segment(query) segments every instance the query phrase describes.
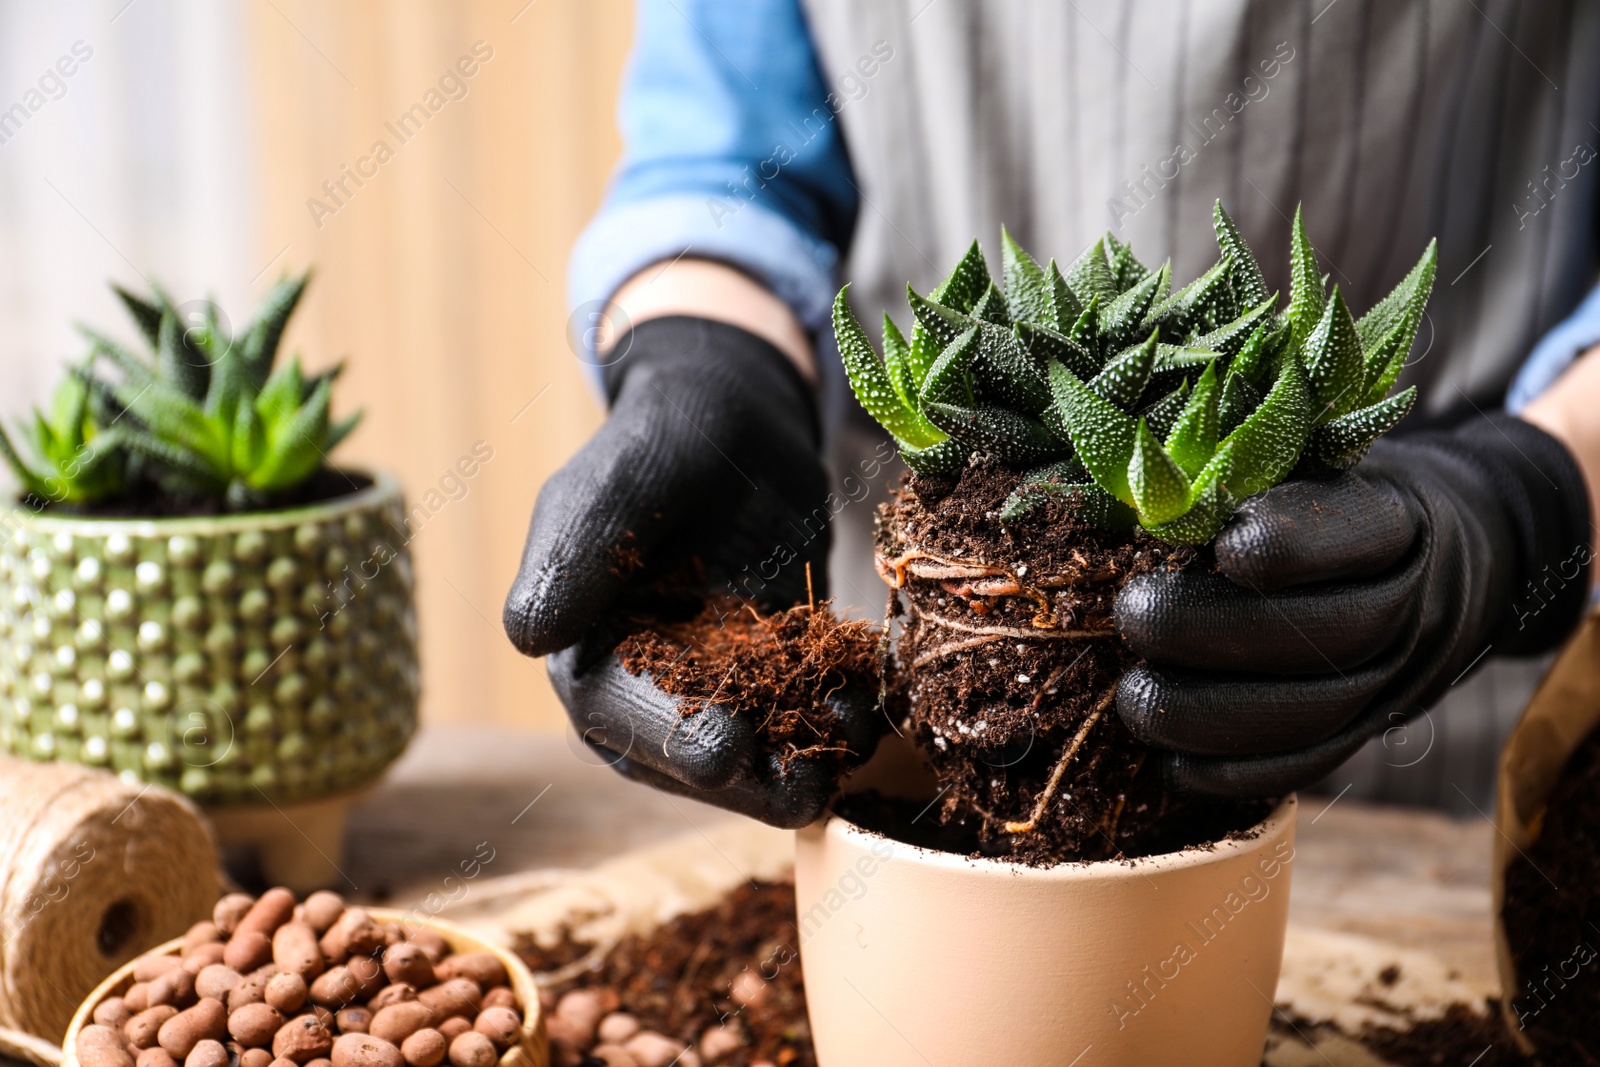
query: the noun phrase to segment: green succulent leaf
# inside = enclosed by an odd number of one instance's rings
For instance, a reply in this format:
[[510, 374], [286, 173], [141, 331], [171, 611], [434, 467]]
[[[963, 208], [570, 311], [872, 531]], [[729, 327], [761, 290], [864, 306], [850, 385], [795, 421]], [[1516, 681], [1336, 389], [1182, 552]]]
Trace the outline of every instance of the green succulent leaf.
[[993, 455], [1009, 465], [1028, 466], [1066, 453], [1070, 449], [1039, 421], [1006, 408], [989, 405], [964, 407], [928, 401], [923, 408], [929, 420], [952, 437], [963, 442], [975, 452]]
[[1002, 226], [1002, 274], [1006, 304], [1011, 321], [1018, 323], [1029, 322], [1057, 325], [1051, 291], [1051, 283], [1044, 270], [1015, 240], [1009, 232]]
[[146, 342], [154, 347], [158, 343], [160, 326], [164, 305], [169, 302], [163, 299], [160, 303], [148, 301], [120, 286], [113, 284], [112, 289], [134, 320]]
[[1292, 344], [1303, 345], [1323, 315], [1326, 289], [1325, 282], [1318, 266], [1316, 253], [1306, 234], [1303, 221], [1303, 206], [1297, 206], [1292, 226], [1290, 263], [1291, 269], [1290, 301], [1286, 316], [1294, 331]]
[[1362, 317], [1356, 325], [1364, 347], [1371, 349], [1384, 336], [1400, 324], [1410, 321], [1413, 332], [1431, 293], [1437, 270], [1437, 240], [1430, 242], [1419, 261], [1397, 286]]
[[1189, 510], [1190, 480], [1160, 445], [1144, 420], [1140, 419], [1137, 423], [1134, 449], [1127, 475], [1128, 482], [1141, 523], [1161, 524], [1172, 520]]
[[992, 283], [985, 260], [978, 242], [974, 240], [956, 267], [932, 295], [933, 301], [965, 314], [971, 313], [986, 290]]
[[1098, 337], [1099, 333], [1100, 297], [1098, 293], [1090, 298], [1077, 318], [1068, 330], [1067, 337], [1090, 353], [1098, 353], [1099, 349]]
[[1085, 250], [1069, 268], [1065, 275], [1066, 283], [1081, 304], [1087, 304], [1091, 297], [1098, 296], [1103, 304], [1109, 305], [1119, 294], [1115, 279], [1110, 271], [1103, 238]]
[[1137, 517], [1133, 509], [1112, 497], [1087, 478], [1086, 472], [1077, 463], [1054, 463], [1027, 473], [1018, 486], [1002, 505], [999, 515], [1002, 522], [1013, 522], [1052, 499], [1070, 502], [1074, 513], [1080, 520], [1109, 530], [1127, 530], [1137, 523]]
[[1321, 318], [1306, 340], [1303, 357], [1318, 422], [1324, 422], [1352, 410], [1362, 399], [1365, 364], [1361, 343], [1353, 320], [1337, 284]]
[[1089, 302], [1080, 300], [1069, 285], [1055, 261], [1051, 258], [1047, 269], [1053, 320], [1049, 324], [1083, 342], [1075, 331], [1075, 325], [1079, 323]]
[[1237, 508], [1237, 499], [1223, 487], [1216, 476], [1196, 482], [1189, 508], [1180, 516], [1166, 523], [1144, 525], [1147, 532], [1168, 543], [1198, 545], [1207, 543], [1217, 534]]
[[1241, 375], [1231, 372], [1224, 375], [1219, 402], [1219, 431], [1224, 437], [1241, 424], [1256, 410], [1264, 395]]
[[1278, 483], [1292, 471], [1309, 434], [1312, 422], [1312, 401], [1305, 372], [1296, 360], [1284, 360], [1276, 382], [1256, 410], [1225, 438], [1223, 445], [1231, 454], [1233, 473], [1227, 487], [1233, 495], [1242, 500]]
[[201, 400], [205, 397], [210, 375], [210, 365], [201, 349], [191, 342], [189, 331], [179, 320], [175, 311], [163, 312], [158, 332], [157, 351], [158, 374], [173, 387], [191, 399]]
[[1179, 468], [1189, 478], [1196, 478], [1214, 456], [1219, 438], [1219, 401], [1220, 391], [1215, 365], [1210, 365], [1203, 371], [1166, 438], [1166, 449]]
[[1091, 389], [1058, 361], [1049, 366], [1049, 379], [1053, 400], [1052, 411], [1066, 430], [1079, 458], [1095, 482], [1115, 498], [1130, 506], [1134, 503], [1127, 477], [1128, 467], [1133, 455], [1137, 424], [1133, 418]]
[[1120, 353], [1106, 364], [1103, 370], [1087, 383], [1089, 388], [1124, 411], [1132, 410], [1145, 390], [1155, 363], [1159, 335], [1153, 330], [1143, 343], [1131, 347]]
[[1089, 350], [1069, 337], [1048, 326], [1038, 323], [1018, 322], [1015, 327], [1016, 336], [1025, 351], [1038, 368], [1046, 369], [1051, 359], [1059, 359], [1080, 377], [1087, 379], [1094, 376], [1100, 370], [1100, 361]]
[[941, 351], [957, 337], [975, 325], [975, 320], [970, 316], [935, 300], [923, 298], [908, 286], [906, 294], [918, 324], [926, 331], [934, 346], [934, 351]]
[[1111, 301], [1100, 315], [1099, 326], [1104, 343], [1113, 350], [1120, 349], [1142, 334], [1141, 325], [1153, 304], [1166, 296], [1170, 285], [1170, 263], [1164, 263], [1160, 269], [1147, 275], [1135, 285]]
[[1144, 419], [1152, 432], [1159, 438], [1167, 437], [1186, 405], [1190, 392], [1189, 382], [1185, 379], [1180, 381], [1178, 386], [1137, 413], [1138, 417]]
[[1268, 368], [1268, 355], [1272, 347], [1269, 343], [1269, 327], [1263, 323], [1255, 328], [1229, 364], [1229, 371], [1253, 383], [1259, 383]]
[[1244, 240], [1235, 224], [1218, 199], [1214, 202], [1213, 221], [1219, 247], [1224, 259], [1230, 261], [1229, 278], [1233, 290], [1246, 306], [1254, 306], [1270, 300], [1263, 273], [1252, 251]]
[[[873, 349], [867, 335], [848, 305], [848, 285], [836, 297], [833, 310], [833, 324], [840, 354], [853, 390], [864, 408], [899, 440], [913, 447], [926, 447], [937, 443], [945, 437], [902, 396], [891, 381], [889, 370]], [[269, 394], [264, 390], [262, 395], [265, 400]]]
[[1154, 304], [1141, 325], [1142, 329], [1159, 329], [1164, 336], [1182, 339], [1202, 332], [1201, 327], [1206, 320], [1206, 310], [1225, 298], [1228, 288], [1228, 262], [1225, 257], [1194, 281]]
[[1416, 387], [1412, 386], [1371, 406], [1361, 408], [1314, 428], [1307, 442], [1301, 462], [1308, 466], [1346, 469], [1358, 462], [1377, 439], [1396, 425], [1408, 414], [1416, 399]]
[[1010, 330], [988, 322], [980, 322], [977, 348], [973, 363], [974, 376], [984, 395], [998, 400], [1028, 415], [1037, 415], [1050, 404], [1049, 389], [1034, 363]]
[[259, 306], [254, 320], [241, 338], [241, 361], [248, 379], [256, 390], [261, 389], [273, 369], [283, 333], [311, 278], [312, 272], [308, 271], [296, 277], [285, 278], [276, 283]]
[[919, 406], [925, 409], [927, 403], [936, 402], [971, 408], [976, 402], [972, 370], [979, 344], [979, 327], [975, 324], [945, 347], [930, 369], [919, 394]]
[[1191, 343], [1194, 347], [1207, 349], [1231, 356], [1239, 354], [1260, 323], [1266, 321], [1276, 301], [1275, 294], [1263, 300], [1234, 320], [1194, 339]]
[[1112, 234], [1108, 232], [1105, 237], [1108, 264], [1118, 291], [1125, 292], [1147, 276], [1149, 272], [1134, 254], [1129, 244], [1122, 242]]
[[1008, 328], [1012, 325], [1003, 297], [998, 289], [991, 283], [972, 310], [972, 316], [978, 320]]
[[917, 410], [916, 398], [920, 383], [911, 363], [911, 350], [909, 344], [886, 313], [883, 318], [884, 365], [891, 386], [903, 405], [910, 410]]
[[947, 438], [936, 445], [923, 449], [901, 446], [900, 454], [909, 469], [920, 476], [947, 476], [956, 474], [967, 464], [972, 453], [970, 448], [954, 438]]

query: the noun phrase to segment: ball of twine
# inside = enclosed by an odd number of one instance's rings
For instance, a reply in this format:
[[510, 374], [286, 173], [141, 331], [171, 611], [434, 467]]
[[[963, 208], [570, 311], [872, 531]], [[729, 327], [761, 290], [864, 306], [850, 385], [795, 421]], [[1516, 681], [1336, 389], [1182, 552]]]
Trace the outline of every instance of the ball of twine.
[[112, 970], [138, 953], [182, 933], [194, 922], [208, 916], [220, 887], [214, 842], [198, 811], [183, 798], [157, 787], [130, 785], [109, 774], [73, 765], [2, 759], [0, 763], [0, 1027], [28, 1033], [59, 1043], [79, 1002]]

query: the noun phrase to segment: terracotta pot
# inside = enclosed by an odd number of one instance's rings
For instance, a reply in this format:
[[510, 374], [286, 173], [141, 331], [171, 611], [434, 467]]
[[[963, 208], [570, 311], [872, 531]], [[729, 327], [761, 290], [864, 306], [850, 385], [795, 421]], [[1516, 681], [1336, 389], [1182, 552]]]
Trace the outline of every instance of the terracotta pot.
[[1294, 848], [1295, 798], [1290, 796], [1248, 838], [1161, 856], [1040, 868], [937, 852], [895, 842], [833, 816], [798, 833], [796, 879], [802, 961], [813, 1036], [821, 1067], [934, 1067], [987, 1063], [1027, 1067], [1141, 1067], [1182, 1062], [1187, 1067], [1256, 1067], [1260, 1062], [1282, 958]]
[[[401, 922], [434, 930], [457, 952], [492, 952], [503, 965], [523, 1016], [523, 1027], [518, 1041], [501, 1054], [497, 1067], [548, 1067], [550, 1063], [545, 1024], [537, 988], [527, 967], [510, 952], [484, 941], [449, 923], [435, 919], [421, 920], [413, 913], [396, 909], [372, 907], [366, 909], [376, 919], [386, 922]], [[132, 983], [135, 960], [130, 960], [104, 980], [78, 1007], [63, 1041], [62, 1067], [80, 1067], [76, 1052], [78, 1031], [91, 1022], [94, 1009], [105, 999], [123, 994]], [[181, 954], [182, 942], [180, 937], [153, 949], [152, 953], [176, 955]]]

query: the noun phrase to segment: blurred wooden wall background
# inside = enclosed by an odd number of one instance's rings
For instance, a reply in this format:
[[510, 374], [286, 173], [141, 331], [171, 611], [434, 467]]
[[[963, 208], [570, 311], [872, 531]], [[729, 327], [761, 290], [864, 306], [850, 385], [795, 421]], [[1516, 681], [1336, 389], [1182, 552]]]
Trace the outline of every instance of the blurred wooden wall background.
[[[495, 0], [322, 3], [315, 0], [253, 0], [245, 28], [251, 44], [260, 208], [258, 293], [281, 273], [315, 265], [316, 279], [288, 342], [317, 366], [347, 355], [342, 404], [366, 408], [365, 423], [341, 451], [344, 462], [387, 467], [402, 479], [410, 502], [438, 506], [413, 535], [423, 649], [425, 720], [558, 729], [566, 722], [541, 667], [512, 651], [498, 622], [537, 488], [595, 427], [601, 413], [567, 344], [564, 278], [568, 248], [600, 199], [606, 175], [619, 153], [613, 107], [632, 22], [628, 0]], [[471, 479], [460, 478], [456, 465], [476, 447], [494, 455]], [[393, 154], [381, 162], [372, 152], [381, 140]]]

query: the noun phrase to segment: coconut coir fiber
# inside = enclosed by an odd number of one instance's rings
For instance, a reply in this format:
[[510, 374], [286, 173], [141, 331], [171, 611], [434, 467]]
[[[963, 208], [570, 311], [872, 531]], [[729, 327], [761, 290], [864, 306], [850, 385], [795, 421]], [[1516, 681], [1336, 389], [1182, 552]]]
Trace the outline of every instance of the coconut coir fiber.
[[786, 762], [804, 757], [842, 764], [848, 757], [847, 740], [828, 699], [847, 688], [874, 696], [878, 691], [877, 637], [868, 623], [838, 619], [825, 604], [801, 605], [766, 616], [747, 602], [730, 598], [711, 601], [695, 617], [683, 622], [655, 622], [626, 636], [616, 650], [620, 663], [632, 674], [650, 674], [659, 688], [678, 697], [686, 715], [714, 702], [758, 718], [759, 735]]

